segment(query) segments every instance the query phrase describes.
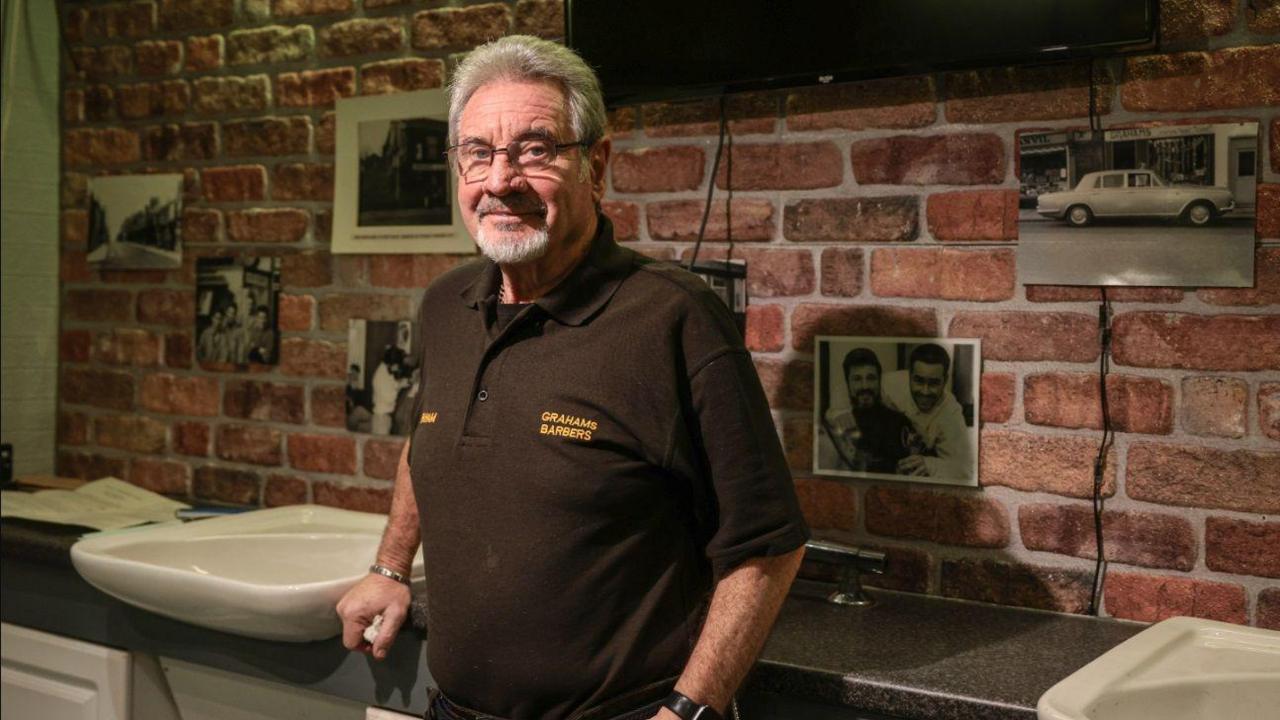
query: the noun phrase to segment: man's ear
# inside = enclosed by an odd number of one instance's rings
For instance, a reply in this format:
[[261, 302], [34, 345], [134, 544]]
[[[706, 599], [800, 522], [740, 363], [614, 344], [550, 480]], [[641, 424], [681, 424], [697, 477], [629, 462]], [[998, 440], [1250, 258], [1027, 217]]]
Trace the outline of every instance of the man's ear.
[[611, 138], [606, 136], [595, 143], [590, 150], [589, 162], [591, 174], [592, 192], [593, 198], [597, 205], [602, 201], [606, 190], [606, 179], [611, 153]]

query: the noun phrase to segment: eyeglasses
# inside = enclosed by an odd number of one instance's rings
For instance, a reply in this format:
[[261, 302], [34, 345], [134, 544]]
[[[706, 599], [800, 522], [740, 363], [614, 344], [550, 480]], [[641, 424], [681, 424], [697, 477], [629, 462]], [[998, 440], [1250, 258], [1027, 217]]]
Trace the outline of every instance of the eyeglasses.
[[449, 147], [446, 154], [453, 153], [459, 175], [467, 182], [482, 181], [486, 179], [495, 157], [499, 153], [505, 153], [510, 164], [521, 173], [545, 168], [553, 164], [561, 150], [574, 147], [588, 147], [591, 143], [583, 141], [557, 143], [550, 139], [542, 138], [530, 138], [511, 142], [504, 148], [495, 148], [487, 144], [478, 142], [468, 142]]

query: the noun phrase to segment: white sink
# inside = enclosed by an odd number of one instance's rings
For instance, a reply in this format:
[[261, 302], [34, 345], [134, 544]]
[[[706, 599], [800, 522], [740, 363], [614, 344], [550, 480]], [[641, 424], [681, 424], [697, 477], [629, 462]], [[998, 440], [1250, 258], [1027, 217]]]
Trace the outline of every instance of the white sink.
[[[161, 615], [221, 631], [263, 639], [302, 642], [324, 639], [340, 634], [341, 626], [334, 607], [341, 595], [367, 574], [387, 520], [386, 516], [313, 505], [297, 505], [183, 523], [172, 523], [87, 536], [72, 546], [71, 557], [76, 570], [93, 586], [127, 603]], [[411, 574], [419, 584], [423, 573], [420, 550]]]
[[1212, 720], [1280, 718], [1280, 632], [1186, 617], [1174, 617], [1154, 625], [1122, 643], [1049, 689], [1040, 699], [1037, 709], [1039, 720]]

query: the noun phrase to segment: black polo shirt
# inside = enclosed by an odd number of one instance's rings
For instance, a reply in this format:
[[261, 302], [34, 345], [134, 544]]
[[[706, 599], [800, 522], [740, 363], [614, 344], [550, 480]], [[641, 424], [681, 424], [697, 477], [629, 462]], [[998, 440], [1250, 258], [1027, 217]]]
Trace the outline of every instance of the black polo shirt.
[[485, 259], [454, 269], [427, 288], [420, 311], [423, 384], [411, 450], [412, 480], [421, 521], [428, 591], [428, 664], [441, 689], [458, 704], [508, 718], [563, 718], [681, 672], [696, 639], [713, 579], [749, 558], [791, 552], [808, 538], [788, 470], [756, 372], [728, 310], [698, 278], [670, 264], [654, 262], [614, 243], [610, 221], [604, 218], [587, 257], [556, 290], [527, 306], [505, 327], [496, 321], [497, 266]]

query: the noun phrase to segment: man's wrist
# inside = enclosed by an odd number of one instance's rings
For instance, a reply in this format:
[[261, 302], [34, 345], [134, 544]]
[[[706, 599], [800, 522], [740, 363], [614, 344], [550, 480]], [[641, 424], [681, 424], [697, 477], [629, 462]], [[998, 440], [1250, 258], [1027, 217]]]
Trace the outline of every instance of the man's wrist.
[[673, 689], [662, 705], [683, 720], [723, 720], [721, 714], [709, 705], [702, 704], [685, 695], [679, 691]]
[[374, 563], [369, 568], [370, 573], [382, 576], [403, 584], [407, 586], [411, 585], [410, 579], [407, 573], [402, 573], [398, 571], [379, 563]]

